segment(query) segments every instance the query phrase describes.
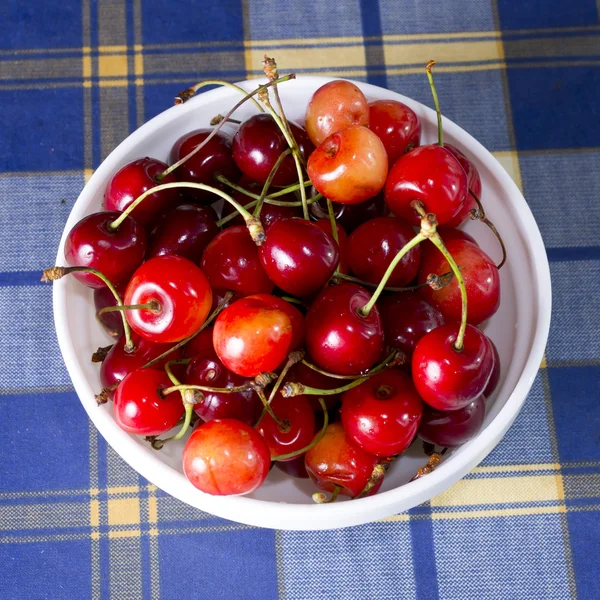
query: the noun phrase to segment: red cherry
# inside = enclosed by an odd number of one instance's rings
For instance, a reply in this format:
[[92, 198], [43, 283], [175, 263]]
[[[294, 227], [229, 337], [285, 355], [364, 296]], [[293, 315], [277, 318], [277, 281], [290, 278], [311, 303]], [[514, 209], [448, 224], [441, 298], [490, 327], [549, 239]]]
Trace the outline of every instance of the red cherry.
[[341, 414], [343, 426], [348, 437], [365, 451], [383, 457], [397, 455], [405, 451], [412, 442], [417, 432], [423, 411], [423, 404], [413, 385], [410, 376], [401, 371], [393, 369], [376, 374], [358, 386], [343, 393]]
[[[404, 220], [394, 217], [379, 217], [366, 222], [356, 229], [351, 235], [348, 241], [348, 262], [353, 273], [360, 279], [374, 284], [378, 284], [396, 255], [415, 235], [413, 228]], [[416, 246], [406, 254], [395, 268], [386, 285], [392, 287], [402, 287], [410, 283], [416, 276], [419, 268], [421, 252], [420, 246]]]
[[[233, 139], [233, 156], [239, 168], [245, 175], [258, 182], [265, 182], [280, 155], [289, 147], [285, 138], [272, 116], [263, 112], [252, 116], [241, 124]], [[284, 159], [272, 181], [274, 186], [285, 186], [298, 182], [298, 176], [294, 158], [290, 155]], [[303, 128], [293, 122], [289, 122], [290, 128], [300, 150], [301, 155], [306, 159], [314, 149], [312, 144]]]
[[[225, 187], [215, 179], [216, 175], [221, 174], [231, 181], [237, 181], [240, 174], [232, 155], [232, 148], [231, 139], [220, 130], [205, 146], [174, 171], [174, 175], [181, 181], [200, 183], [221, 189]], [[187, 155], [205, 140], [213, 129], [199, 129], [186, 134], [177, 140], [170, 151], [170, 163], [174, 164]], [[182, 194], [191, 201], [209, 204], [219, 199], [214, 193], [197, 190], [182, 189]]]
[[114, 414], [115, 420], [120, 427], [130, 433], [147, 436], [157, 436], [167, 432], [177, 425], [184, 412], [184, 408], [180, 393], [174, 393], [163, 396], [160, 391], [172, 385], [165, 372], [153, 369], [139, 369], [128, 374], [118, 386], [114, 395]]
[[440, 410], [457, 410], [469, 404], [484, 391], [490, 378], [494, 364], [493, 350], [490, 341], [482, 332], [472, 325], [467, 325], [464, 340], [464, 347], [460, 352], [454, 348], [459, 328], [459, 323], [448, 323], [429, 332], [418, 342], [413, 354], [412, 363], [412, 372], [414, 384], [421, 398], [431, 406]]
[[151, 235], [149, 242], [148, 259], [157, 256], [176, 254], [194, 262], [199, 261], [205, 248], [214, 237], [220, 232], [216, 224], [214, 210], [196, 205], [184, 204], [179, 206], [164, 216]]
[[261, 265], [258, 249], [245, 226], [236, 226], [221, 231], [209, 244], [204, 251], [200, 264], [212, 287], [235, 291], [240, 295], [246, 295], [260, 293], [268, 293], [273, 290], [274, 285]]
[[[231, 418], [253, 425], [260, 415], [262, 408], [262, 404], [254, 391], [250, 389], [240, 392], [223, 393], [213, 392], [202, 392], [204, 400], [194, 406], [195, 413], [204, 421], [209, 421], [214, 419]], [[198, 385], [219, 388], [231, 388], [246, 384], [246, 379], [227, 370], [212, 349], [195, 356], [187, 366], [184, 378], [185, 384]]]
[[259, 373], [273, 371], [285, 360], [293, 338], [292, 324], [287, 314], [280, 309], [272, 307], [271, 303], [260, 298], [249, 297], [238, 300], [222, 311], [217, 318], [213, 331], [213, 342], [216, 353], [227, 368], [235, 373], [247, 377], [256, 377]]
[[314, 301], [306, 316], [306, 347], [314, 362], [327, 372], [345, 375], [357, 374], [371, 367], [380, 359], [383, 348], [383, 331], [378, 311], [375, 306], [368, 316], [361, 316], [357, 310], [367, 304], [372, 296], [365, 289], [355, 283], [343, 283], [323, 290]]
[[301, 219], [286, 219], [273, 224], [268, 233], [267, 239], [260, 248], [258, 253], [263, 267], [270, 279], [280, 288], [286, 292], [301, 297], [313, 294], [325, 285], [334, 272], [339, 260], [339, 250], [332, 238], [311, 222]]
[[325, 139], [311, 155], [308, 161], [307, 170], [310, 179], [317, 191], [333, 201], [344, 204], [354, 204], [362, 202], [378, 194], [384, 187], [388, 171], [387, 155], [381, 140], [371, 131], [365, 127], [356, 126], [338, 132]]
[[501, 369], [500, 357], [496, 346], [490, 338], [489, 341], [492, 347], [494, 358], [494, 365], [493, 370], [487, 385], [483, 393], [485, 398], [490, 398], [495, 391], [500, 381]]
[[[340, 256], [339, 265], [339, 271], [344, 274], [349, 274], [349, 267], [347, 258], [348, 248], [348, 237], [344, 229], [340, 223], [336, 221], [337, 241]], [[333, 231], [331, 226], [331, 222], [329, 218], [324, 218], [316, 221], [314, 223], [317, 227], [327, 234], [331, 239], [335, 239], [333, 235]]]
[[188, 480], [197, 488], [206, 493], [214, 495], [238, 495], [253, 492], [263, 483], [268, 474], [270, 466], [270, 455], [268, 447], [262, 437], [249, 425], [233, 419], [215, 419], [197, 427], [188, 440], [183, 451], [183, 469]]
[[[373, 218], [389, 215], [389, 209], [384, 201], [383, 194], [379, 194], [358, 204], [344, 204], [334, 203], [333, 207], [336, 220], [344, 229], [348, 235], [363, 223]], [[326, 200], [320, 199], [310, 205], [311, 213], [315, 218], [329, 220], [329, 215]]]
[[[467, 241], [458, 239], [448, 241], [445, 245], [449, 252], [461, 269], [461, 273], [465, 282], [468, 300], [468, 322], [476, 325], [490, 318], [498, 309], [500, 302], [500, 279], [498, 270], [495, 264], [487, 254], [477, 246]], [[433, 290], [429, 285], [419, 289], [420, 295], [429, 303], [440, 311], [446, 320], [461, 320], [461, 298], [459, 284], [454, 277], [449, 284], [438, 290]], [[419, 284], [425, 283], [428, 275], [432, 273], [442, 275], [451, 271], [450, 266], [441, 253], [429, 245], [424, 250], [418, 280]]]
[[332, 134], [356, 125], [369, 126], [369, 109], [366, 98], [360, 89], [350, 81], [336, 80], [325, 84], [315, 91], [307, 107], [305, 120], [307, 132], [313, 143], [317, 146]]
[[310, 403], [306, 396], [298, 396], [291, 398], [283, 398], [278, 391], [270, 405], [275, 415], [285, 423], [285, 428], [280, 427], [267, 412], [256, 429], [263, 437], [269, 447], [272, 458], [298, 451], [308, 446], [315, 436], [315, 416]]
[[[459, 239], [470, 242], [478, 246], [477, 241], [469, 234], [463, 230], [459, 229], [444, 227], [439, 227], [437, 231], [444, 242], [445, 243], [450, 241]], [[440, 253], [431, 242], [425, 241], [421, 246], [423, 255], [431, 253]]]
[[388, 155], [388, 163], [390, 168], [403, 154], [419, 146], [421, 134], [421, 123], [414, 111], [401, 102], [393, 100], [379, 100], [369, 103], [370, 117], [370, 129], [380, 137]]
[[455, 447], [461, 445], [475, 436], [481, 428], [485, 414], [485, 399], [483, 395], [478, 397], [466, 406], [458, 410], [452, 411], [441, 411], [425, 405], [421, 422], [417, 435], [426, 442], [444, 447]]
[[274, 463], [276, 467], [288, 475], [292, 477], [303, 479], [308, 479], [309, 477], [305, 465], [305, 455], [303, 454], [293, 459], [286, 461], [277, 461]]
[[[66, 262], [71, 266], [80, 266], [89, 267], [101, 272], [114, 284], [125, 283], [144, 259], [147, 243], [145, 230], [132, 217], [127, 217], [115, 231], [108, 226], [119, 217], [120, 213], [112, 211], [91, 214], [85, 217], [72, 228], [65, 241], [64, 252]], [[102, 288], [105, 284], [93, 274], [77, 272], [73, 274], [79, 281], [92, 288]]]
[[131, 278], [125, 293], [124, 304], [129, 305], [153, 303], [157, 304], [156, 308], [130, 310], [126, 311], [128, 322], [139, 335], [151, 341], [162, 343], [180, 341], [197, 331], [207, 317], [212, 301], [212, 292], [204, 273], [193, 263], [187, 259], [173, 255], [152, 258], [138, 268]]
[[447, 224], [462, 208], [468, 195], [468, 184], [465, 172], [458, 161], [450, 151], [437, 145], [428, 145], [419, 147], [398, 159], [390, 171], [385, 186], [385, 200], [393, 214], [406, 220], [413, 225], [419, 225], [421, 218], [411, 205], [416, 200], [423, 202], [426, 212], [435, 213], [439, 225]]
[[212, 343], [213, 333], [213, 327], [209, 326], [204, 329], [187, 343], [183, 348], [183, 352], [186, 357], [191, 358], [199, 354], [202, 354], [206, 352], [214, 352], [213, 341]]
[[[124, 332], [122, 317], [119, 312], [106, 312], [99, 316], [99, 319], [106, 330], [112, 337], [118, 338], [122, 336]], [[107, 286], [94, 289], [94, 304], [96, 312], [106, 307], [116, 306], [117, 302], [112, 292]], [[114, 287], [122, 299], [126, 286], [124, 283]]]
[[[474, 164], [457, 148], [449, 144], [444, 144], [444, 148], [451, 152], [464, 169], [467, 176], [468, 186], [478, 198], [481, 198], [482, 186], [480, 176]], [[445, 224], [449, 227], [456, 227], [468, 219], [470, 211], [478, 208], [475, 198], [468, 192], [464, 205], [457, 215]]]
[[[120, 382], [130, 373], [145, 366], [149, 362], [162, 354], [171, 348], [173, 344], [159, 344], [151, 342], [132, 332], [131, 338], [135, 348], [130, 352], [125, 351], [125, 336], [121, 337], [112, 347], [101, 364], [100, 371], [100, 379], [103, 387], [110, 388]], [[180, 359], [181, 351], [177, 350], [170, 354], [161, 361], [153, 365], [154, 369], [162, 370], [167, 361]]]
[[[318, 489], [332, 492], [335, 485], [340, 486], [340, 494], [348, 496], [352, 498], [358, 496], [365, 488], [378, 461], [377, 457], [361, 449], [350, 442], [341, 423], [333, 423], [328, 426], [324, 436], [318, 443], [305, 454], [305, 463], [306, 469], [311, 479]], [[375, 486], [368, 495], [372, 495], [378, 490]]]
[[[153, 158], [146, 157], [130, 162], [123, 167], [109, 180], [104, 195], [104, 209], [111, 211], [123, 211], [138, 197], [150, 189], [159, 185], [155, 177], [167, 169], [168, 165]], [[133, 209], [132, 216], [139, 224], [148, 225], [157, 217], [166, 210], [176, 205], [179, 197], [179, 189], [166, 189], [147, 196], [140, 204]], [[171, 183], [178, 180], [173, 174], [168, 174], [160, 183], [161, 184]]]
[[411, 357], [417, 342], [428, 332], [444, 324], [444, 318], [440, 312], [421, 298], [417, 293], [409, 292], [400, 292], [381, 298], [378, 305], [383, 325], [385, 341], [387, 345], [401, 350]]

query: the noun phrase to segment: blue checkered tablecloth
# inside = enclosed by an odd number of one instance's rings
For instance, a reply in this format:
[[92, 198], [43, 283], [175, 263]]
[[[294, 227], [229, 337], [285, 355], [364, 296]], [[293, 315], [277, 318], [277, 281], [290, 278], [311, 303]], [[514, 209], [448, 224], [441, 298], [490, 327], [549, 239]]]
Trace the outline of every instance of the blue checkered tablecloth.
[[[422, 0], [176, 0], [1, 0], [0, 5], [0, 473], [0, 597], [4, 599], [163, 598], [318, 599], [536, 599], [600, 599], [600, 243], [600, 6], [596, 0], [457, 0], [439, 3]], [[260, 74], [260, 60], [266, 50], [287, 70], [354, 78], [385, 86], [430, 105], [422, 64], [432, 57], [438, 61], [436, 76], [443, 111], [491, 150], [523, 190], [539, 224], [548, 249], [554, 289], [554, 313], [546, 357], [522, 413], [501, 444], [470, 475], [443, 494], [397, 518], [350, 529], [325, 532], [268, 531], [235, 524], [196, 511], [156, 489], [132, 470], [111, 450], [89, 422], [73, 390], [58, 348], [52, 320], [51, 287], [39, 284], [40, 270], [52, 264], [61, 232], [72, 205], [93, 169], [132, 130], [170, 105], [174, 92], [209, 76], [235, 81]]]

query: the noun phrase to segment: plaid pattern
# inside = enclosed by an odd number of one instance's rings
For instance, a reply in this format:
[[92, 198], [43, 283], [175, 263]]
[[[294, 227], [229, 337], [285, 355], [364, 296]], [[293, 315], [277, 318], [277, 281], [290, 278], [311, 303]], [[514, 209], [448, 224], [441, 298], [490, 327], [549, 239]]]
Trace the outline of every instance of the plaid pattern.
[[[0, 597], [5, 598], [128, 598], [359, 599], [600, 599], [598, 563], [600, 552], [600, 338], [598, 334], [600, 255], [598, 242], [600, 175], [600, 20], [597, 0], [459, 0], [440, 4], [413, 0], [293, 0], [177, 0], [40, 0], [0, 3], [0, 224], [0, 325], [0, 399], [3, 428], [0, 446]], [[546, 358], [521, 416], [495, 451], [464, 480], [420, 507], [378, 523], [332, 532], [274, 532], [233, 524], [196, 511], [157, 490], [125, 465], [90, 425], [72, 389], [57, 346], [52, 324], [50, 287], [39, 284], [39, 271], [52, 263], [62, 228], [73, 202], [94, 167], [133, 129], [170, 105], [173, 94], [192, 82], [215, 76], [234, 81], [258, 74], [264, 51], [274, 54], [283, 69], [364, 79], [431, 103], [422, 65], [433, 56], [438, 60], [437, 79], [443, 111], [491, 149], [524, 191], [546, 240], [554, 285], [554, 316]]]

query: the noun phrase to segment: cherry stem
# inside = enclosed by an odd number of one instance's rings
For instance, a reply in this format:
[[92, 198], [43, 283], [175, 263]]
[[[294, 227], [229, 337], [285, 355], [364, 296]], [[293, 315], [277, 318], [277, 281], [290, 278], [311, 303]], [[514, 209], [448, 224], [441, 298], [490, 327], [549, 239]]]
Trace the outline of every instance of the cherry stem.
[[91, 361], [93, 363], [102, 363], [105, 359], [108, 353], [114, 345], [113, 344], [103, 347], [98, 347], [96, 351], [92, 354]]
[[328, 372], [307, 361], [303, 359], [301, 362], [306, 366], [312, 370], [325, 376], [336, 379], [347, 380], [353, 380], [361, 378], [364, 375], [341, 375]]
[[470, 215], [472, 219], [479, 220], [484, 223], [490, 228], [497, 238], [500, 244], [502, 252], [502, 261], [496, 266], [499, 271], [505, 263], [507, 258], [506, 248], [502, 237], [495, 226], [486, 216], [482, 203], [475, 193], [469, 187], [469, 193], [475, 200], [479, 209], [470, 211]]
[[184, 346], [206, 328], [218, 315], [233, 296], [233, 292], [227, 292], [217, 307], [208, 317], [197, 331], [161, 354], [144, 365], [142, 368], [148, 368], [156, 363], [161, 361], [173, 352]]
[[368, 496], [372, 489], [381, 482], [381, 481], [385, 476], [390, 465], [396, 458], [396, 456], [392, 456], [384, 459], [380, 462], [376, 464], [365, 487], [354, 499], [357, 499]]
[[435, 468], [440, 462], [441, 458], [441, 454], [434, 451], [429, 457], [428, 463], [424, 467], [420, 468], [411, 480], [413, 481], [422, 477], [432, 472]]
[[[225, 118], [220, 114], [217, 115], [211, 119], [210, 124], [211, 126], [215, 126], [225, 120]], [[229, 118], [225, 121], [231, 123], [238, 125], [239, 125], [243, 122], [241, 120], [230, 118]], [[262, 106], [261, 109], [262, 111]]]
[[123, 305], [111, 306], [106, 306], [96, 312], [98, 317], [105, 313], [112, 312], [132, 310], [149, 310], [154, 313], [157, 313], [161, 311], [161, 306], [159, 302], [155, 300], [151, 300], [150, 302], [142, 304]]
[[[213, 138], [223, 125], [233, 114], [236, 110], [248, 100], [259, 93], [264, 89], [291, 79], [295, 79], [295, 74], [292, 73], [263, 85], [259, 85], [256, 89], [251, 92], [245, 92], [245, 96], [225, 115], [223, 119], [204, 140], [189, 153], [164, 171], [155, 177], [158, 182], [162, 181], [166, 176], [175, 170], [198, 152]], [[183, 101], [189, 99], [178, 97]]]
[[326, 495], [322, 492], [317, 492], [312, 495], [313, 501], [319, 504], [322, 504], [335, 502], [338, 496], [341, 489], [341, 486], [334, 484], [334, 489], [331, 497], [328, 500]]
[[163, 395], [167, 395], [176, 391], [183, 391], [188, 390], [215, 393], [231, 393], [242, 392], [252, 388], [254, 382], [250, 381], [242, 385], [229, 388], [217, 388], [206, 386], [187, 384], [176, 384], [162, 390]]
[[[361, 286], [375, 288], [380, 284], [375, 284], [370, 282], [364, 281], [355, 277], [346, 274], [340, 273], [335, 274], [334, 279], [340, 279], [360, 284]], [[383, 291], [390, 292], [409, 292], [414, 291], [432, 284], [428, 283], [419, 284], [414, 286], [408, 287], [393, 287], [385, 286]]]
[[[60, 267], [56, 266], [49, 269], [44, 270], [41, 280], [43, 282], [49, 282], [57, 280], [71, 273], [80, 272], [91, 273], [100, 279], [112, 293], [117, 303], [117, 307], [122, 307], [123, 303], [119, 293], [109, 279], [102, 273], [93, 268], [80, 266], [68, 267]], [[125, 338], [125, 343], [124, 348], [125, 352], [129, 353], [133, 351], [135, 347], [131, 338], [131, 330], [124, 312], [121, 312]]]
[[311, 450], [324, 436], [329, 423], [329, 417], [327, 407], [322, 397], [318, 399], [323, 411], [323, 424], [321, 429], [319, 432], [307, 446], [293, 452], [281, 455], [271, 457], [271, 461], [283, 461], [295, 458]]
[[438, 130], [438, 143], [440, 147], [444, 147], [443, 140], [442, 115], [440, 108], [439, 101], [436, 89], [433, 78], [432, 71], [433, 66], [436, 64], [434, 60], [430, 60], [425, 67], [432, 93], [436, 112], [437, 116]]
[[[180, 92], [175, 98], [175, 104], [183, 104], [196, 94], [198, 90], [209, 85], [217, 85], [226, 86], [238, 91], [245, 96], [249, 93], [242, 88], [233, 83], [222, 80], [205, 80], [194, 85]], [[260, 104], [253, 98], [250, 99], [262, 113], [264, 110]]]
[[421, 231], [405, 245], [397, 254], [389, 265], [380, 282], [368, 303], [364, 306], [358, 309], [358, 314], [364, 317], [368, 316], [381, 294], [385, 289], [385, 285], [393, 273], [394, 270], [401, 260], [409, 251], [427, 238]]
[[197, 189], [214, 193], [229, 203], [240, 213], [244, 220], [252, 238], [256, 245], [260, 246], [266, 238], [263, 227], [259, 220], [251, 215], [245, 208], [226, 193], [216, 188], [203, 184], [188, 182], [174, 182], [170, 183], [162, 184], [148, 190], [134, 200], [120, 216], [111, 223], [108, 224], [108, 228], [115, 231], [132, 211], [147, 197], [152, 194], [166, 189], [187, 188]]
[[282, 163], [285, 159], [292, 151], [292, 150], [288, 148], [280, 155], [275, 163], [272, 168], [264, 184], [260, 195], [256, 203], [253, 214], [254, 218], [259, 218], [265, 198], [274, 178]]
[[[263, 405], [263, 409], [275, 422], [281, 429], [283, 431], [289, 431], [289, 425], [284, 421], [283, 421], [276, 416], [267, 399], [263, 390], [264, 389], [256, 388], [255, 391], [259, 397]], [[259, 421], [262, 419], [262, 415]]]

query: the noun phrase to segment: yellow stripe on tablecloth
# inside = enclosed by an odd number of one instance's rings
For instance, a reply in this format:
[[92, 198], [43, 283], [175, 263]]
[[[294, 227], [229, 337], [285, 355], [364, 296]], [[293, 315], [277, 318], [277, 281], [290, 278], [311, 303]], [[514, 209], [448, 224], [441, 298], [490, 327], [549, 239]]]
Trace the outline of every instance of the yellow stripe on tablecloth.
[[517, 186], [522, 190], [522, 181], [518, 153], [515, 151], [497, 151], [492, 153], [511, 177]]
[[431, 44], [424, 43], [414, 44], [398, 44], [386, 43], [384, 47], [384, 55], [386, 64], [391, 66], [412, 65], [421, 63], [425, 65], [430, 59], [435, 59], [442, 63], [466, 63], [486, 61], [504, 61], [502, 46], [495, 40], [490, 41], [448, 42], [442, 42]]

